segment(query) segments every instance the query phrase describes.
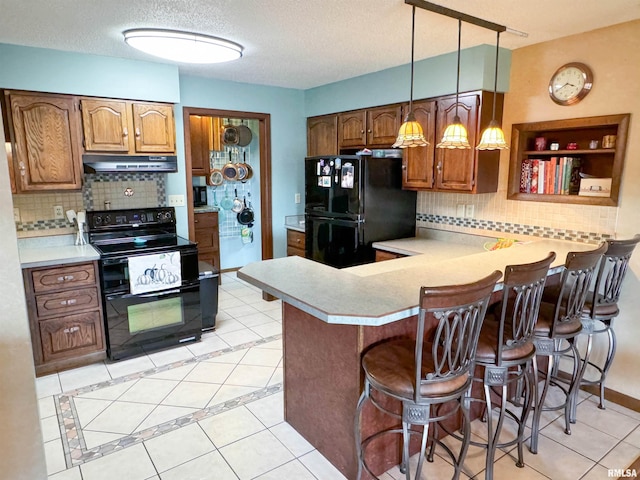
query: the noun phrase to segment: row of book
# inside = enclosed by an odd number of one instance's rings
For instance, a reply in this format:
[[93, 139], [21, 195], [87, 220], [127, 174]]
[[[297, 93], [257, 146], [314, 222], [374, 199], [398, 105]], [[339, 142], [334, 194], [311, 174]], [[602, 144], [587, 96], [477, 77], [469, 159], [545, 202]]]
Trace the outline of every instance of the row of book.
[[577, 195], [580, 189], [580, 175], [581, 159], [576, 157], [549, 157], [551, 158], [539, 159], [526, 158], [522, 160], [520, 182], [520, 193], [526, 193], [565, 195], [573, 194]]

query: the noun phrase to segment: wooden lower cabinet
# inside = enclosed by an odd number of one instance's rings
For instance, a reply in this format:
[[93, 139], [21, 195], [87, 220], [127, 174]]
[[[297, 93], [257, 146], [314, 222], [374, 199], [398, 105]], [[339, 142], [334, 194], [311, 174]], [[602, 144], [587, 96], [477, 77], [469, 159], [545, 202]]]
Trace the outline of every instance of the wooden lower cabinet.
[[396, 253], [383, 250], [376, 250], [375, 253], [375, 261], [377, 262], [395, 259], [404, 257], [407, 255], [404, 255]]
[[198, 259], [213, 265], [216, 270], [220, 271], [219, 227], [218, 222], [218, 212], [203, 212], [194, 214], [194, 240], [198, 245]]
[[305, 233], [294, 230], [288, 229], [287, 232], [287, 256], [298, 256], [305, 257]]
[[36, 371], [38, 376], [89, 364], [106, 358], [102, 307], [100, 289], [97, 281], [98, 277], [97, 262], [80, 263], [24, 269], [23, 273]]

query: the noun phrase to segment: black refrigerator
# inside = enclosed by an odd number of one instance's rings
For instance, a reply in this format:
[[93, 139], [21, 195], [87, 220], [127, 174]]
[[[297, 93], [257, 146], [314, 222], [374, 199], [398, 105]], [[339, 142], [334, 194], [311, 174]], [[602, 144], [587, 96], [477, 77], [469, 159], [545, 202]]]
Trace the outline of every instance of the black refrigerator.
[[372, 247], [373, 242], [414, 236], [416, 217], [416, 191], [402, 190], [402, 158], [399, 152], [388, 153], [379, 157], [374, 149], [374, 155], [346, 155], [307, 157], [305, 161], [305, 254], [307, 258], [339, 268], [374, 262], [376, 253]]

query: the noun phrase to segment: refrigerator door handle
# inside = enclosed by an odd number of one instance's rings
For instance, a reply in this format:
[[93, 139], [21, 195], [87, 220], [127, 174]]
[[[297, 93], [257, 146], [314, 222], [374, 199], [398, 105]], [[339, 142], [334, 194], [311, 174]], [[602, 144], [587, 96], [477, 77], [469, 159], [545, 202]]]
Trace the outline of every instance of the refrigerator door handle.
[[347, 225], [360, 224], [365, 222], [364, 218], [359, 218], [351, 220], [340, 218], [324, 216], [309, 216], [308, 218], [312, 221], [319, 221], [337, 224], [343, 225]]

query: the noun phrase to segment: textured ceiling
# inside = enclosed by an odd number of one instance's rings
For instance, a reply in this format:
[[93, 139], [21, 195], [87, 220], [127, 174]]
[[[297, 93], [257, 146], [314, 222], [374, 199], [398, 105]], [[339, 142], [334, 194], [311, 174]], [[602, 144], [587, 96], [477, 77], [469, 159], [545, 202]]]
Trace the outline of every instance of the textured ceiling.
[[[132, 28], [151, 27], [188, 30], [226, 38], [245, 46], [244, 57], [236, 62], [206, 66], [179, 65], [182, 73], [240, 82], [305, 89], [409, 63], [411, 7], [402, 0], [63, 0], [0, 0], [0, 43], [23, 45], [151, 61], [159, 60], [128, 47], [122, 40], [122, 31]], [[501, 35], [501, 46], [513, 49], [640, 18], [640, 0], [441, 0], [432, 2], [530, 34], [525, 38], [507, 33]], [[457, 20], [418, 9], [416, 16], [416, 60], [454, 51], [457, 45]], [[463, 22], [462, 48], [495, 43], [495, 33]]]

